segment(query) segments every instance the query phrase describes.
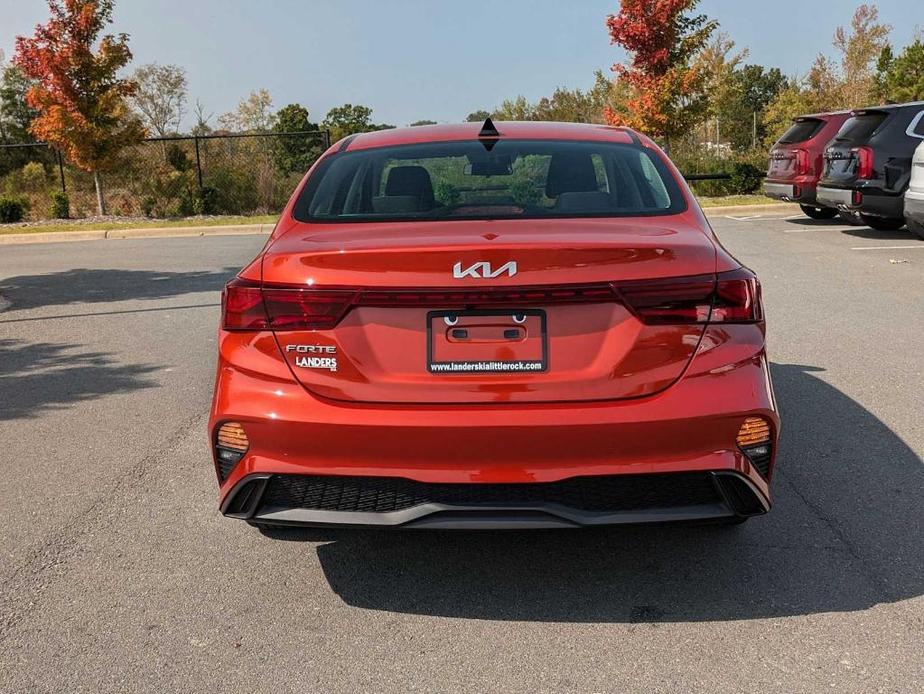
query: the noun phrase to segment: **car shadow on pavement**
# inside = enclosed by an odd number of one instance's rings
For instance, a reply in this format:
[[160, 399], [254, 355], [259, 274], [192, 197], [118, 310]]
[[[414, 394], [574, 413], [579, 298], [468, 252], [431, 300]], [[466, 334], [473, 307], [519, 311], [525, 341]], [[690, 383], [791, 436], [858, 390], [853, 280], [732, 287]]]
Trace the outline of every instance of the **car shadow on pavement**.
[[850, 227], [842, 230], [843, 234], [865, 239], [884, 241], [889, 240], [918, 242], [920, 244], [921, 239], [905, 228], [895, 231], [878, 231], [868, 227]]
[[23, 310], [57, 305], [151, 299], [164, 299], [185, 294], [220, 290], [227, 281], [236, 274], [239, 268], [230, 267], [219, 270], [179, 272], [142, 270], [106, 269], [73, 269], [45, 274], [16, 276], [0, 279], [0, 295], [10, 303], [9, 311]]
[[786, 218], [787, 223], [803, 226], [818, 227], [842, 226], [848, 223], [846, 221], [838, 217], [830, 219], [814, 219], [807, 217]]
[[63, 409], [75, 403], [112, 394], [129, 392], [158, 385], [146, 376], [158, 368], [151, 365], [118, 363], [112, 355], [101, 352], [79, 352], [79, 345], [51, 343], [32, 343], [20, 340], [0, 339], [0, 421], [37, 417], [45, 412]]
[[703, 526], [646, 526], [570, 531], [505, 532], [341, 531], [282, 530], [270, 536], [295, 541], [318, 541], [317, 556], [331, 588], [350, 606], [403, 613], [462, 618], [535, 621], [644, 623], [750, 619], [858, 610], [924, 595], [924, 505], [924, 464], [919, 456], [868, 409], [824, 381], [821, 368], [776, 363], [771, 367], [783, 419], [781, 450], [774, 484], [775, 507], [772, 513], [737, 527]]

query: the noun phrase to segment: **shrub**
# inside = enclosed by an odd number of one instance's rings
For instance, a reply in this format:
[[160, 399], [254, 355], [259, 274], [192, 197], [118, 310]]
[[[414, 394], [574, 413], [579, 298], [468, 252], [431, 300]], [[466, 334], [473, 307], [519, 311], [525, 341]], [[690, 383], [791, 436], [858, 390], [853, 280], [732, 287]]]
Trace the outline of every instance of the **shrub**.
[[207, 215], [215, 213], [215, 204], [216, 192], [214, 188], [206, 187], [199, 189], [194, 200], [193, 211], [195, 215]]
[[152, 196], [147, 196], [142, 199], [140, 205], [143, 215], [147, 217], [152, 217], [154, 213], [157, 202]]
[[184, 172], [191, 168], [191, 163], [185, 151], [178, 144], [174, 143], [167, 147], [166, 154], [166, 162], [177, 171]]
[[13, 223], [22, 221], [25, 215], [27, 206], [25, 202], [19, 199], [9, 198], [0, 198], [0, 223]]
[[212, 201], [215, 213], [238, 215], [251, 213], [260, 206], [260, 196], [252, 172], [242, 169], [222, 166], [215, 169], [209, 177], [210, 186], [215, 192]]
[[70, 216], [70, 203], [68, 195], [61, 191], [55, 191], [51, 193], [51, 206], [50, 213], [52, 218], [61, 219], [68, 219]]
[[734, 164], [729, 181], [729, 188], [732, 194], [746, 195], [756, 192], [761, 185], [763, 171], [752, 164], [744, 162]]
[[22, 184], [25, 190], [32, 192], [36, 192], [45, 188], [47, 183], [47, 177], [45, 168], [40, 162], [33, 161], [24, 165], [22, 169]]

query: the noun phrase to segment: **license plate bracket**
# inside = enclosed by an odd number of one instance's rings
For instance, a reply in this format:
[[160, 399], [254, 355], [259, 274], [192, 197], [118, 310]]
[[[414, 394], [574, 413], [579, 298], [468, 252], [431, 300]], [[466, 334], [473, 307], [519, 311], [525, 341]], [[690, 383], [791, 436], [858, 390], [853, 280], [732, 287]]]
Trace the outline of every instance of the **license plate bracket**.
[[547, 320], [546, 311], [539, 309], [495, 309], [491, 310], [435, 310], [427, 313], [427, 368], [430, 373], [450, 375], [511, 375], [546, 372], [549, 366]]

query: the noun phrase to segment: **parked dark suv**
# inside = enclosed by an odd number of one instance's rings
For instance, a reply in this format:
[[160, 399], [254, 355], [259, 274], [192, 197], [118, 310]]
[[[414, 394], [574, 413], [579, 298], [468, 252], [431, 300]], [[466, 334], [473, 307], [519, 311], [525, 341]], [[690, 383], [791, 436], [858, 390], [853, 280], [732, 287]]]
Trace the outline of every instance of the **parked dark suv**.
[[838, 209], [819, 205], [816, 196], [816, 188], [822, 173], [824, 149], [850, 115], [849, 111], [805, 115], [795, 118], [787, 132], [772, 146], [764, 193], [769, 197], [799, 204], [806, 215], [814, 219], [830, 219], [837, 215]]
[[883, 231], [900, 229], [904, 224], [903, 195], [910, 181], [913, 153], [924, 137], [924, 101], [854, 110], [825, 151], [825, 169], [817, 191], [818, 203], [842, 210], [858, 212], [863, 222], [874, 229]]

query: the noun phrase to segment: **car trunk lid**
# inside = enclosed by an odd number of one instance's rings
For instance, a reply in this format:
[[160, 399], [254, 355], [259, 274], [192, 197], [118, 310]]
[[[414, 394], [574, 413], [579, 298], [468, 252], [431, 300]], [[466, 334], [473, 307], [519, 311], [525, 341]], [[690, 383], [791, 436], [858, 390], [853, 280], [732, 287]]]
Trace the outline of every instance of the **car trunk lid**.
[[648, 395], [665, 388], [679, 378], [697, 348], [704, 326], [700, 323], [682, 325], [646, 324], [612, 290], [611, 282], [625, 284], [687, 276], [715, 277], [716, 249], [708, 235], [690, 227], [689, 217], [681, 215], [657, 220], [516, 220], [298, 225], [271, 244], [263, 260], [264, 291], [271, 295], [275, 287], [314, 287], [347, 293], [346, 304], [329, 329], [275, 331], [280, 349], [301, 384], [315, 395], [341, 401], [412, 403], [549, 402], [616, 399]]

